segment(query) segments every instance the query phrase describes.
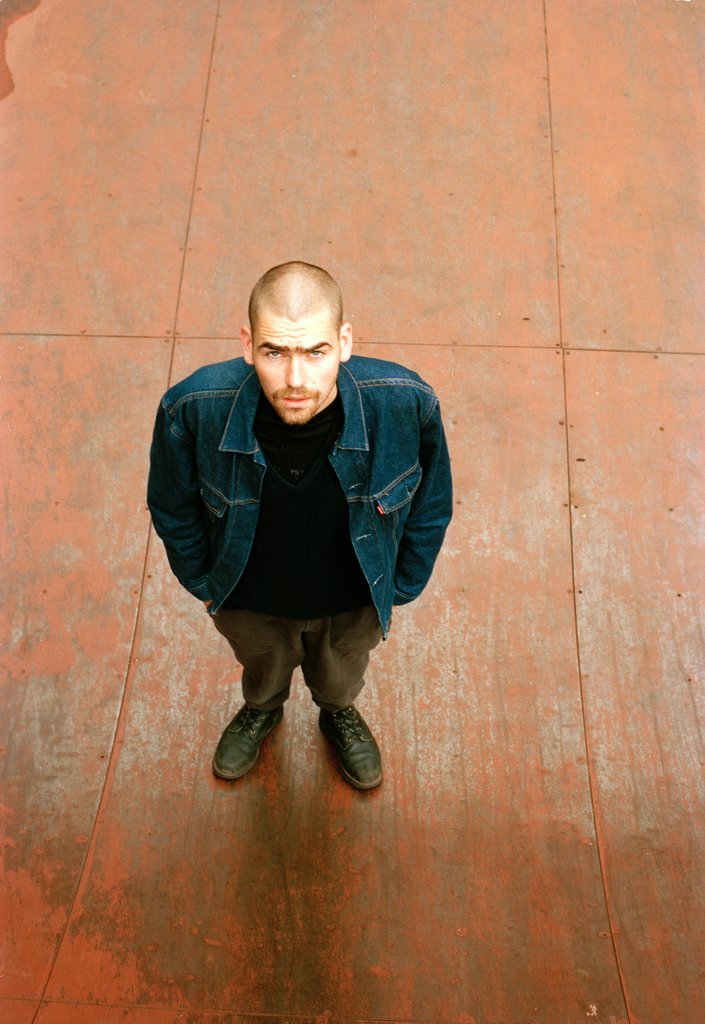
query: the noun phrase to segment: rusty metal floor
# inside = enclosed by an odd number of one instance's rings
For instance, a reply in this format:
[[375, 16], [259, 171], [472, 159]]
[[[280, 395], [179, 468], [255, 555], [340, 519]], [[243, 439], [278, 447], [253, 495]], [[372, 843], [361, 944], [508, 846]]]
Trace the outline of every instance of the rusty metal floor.
[[[3, 877], [0, 910], [0, 1021], [4, 1024], [329, 1024], [379, 1021], [442, 1024], [696, 1024], [705, 1021], [705, 778], [703, 448], [705, 409], [705, 5], [697, 0], [517, 0], [509, 5], [480, 0], [152, 0], [123, 4], [4, 0], [0, 5], [1, 146], [0, 365], [5, 650], [1, 734]], [[387, 775], [380, 791], [359, 795], [340, 781], [301, 684], [252, 775], [233, 787], [212, 778], [209, 760], [223, 724], [239, 702], [236, 668], [206, 617], [170, 576], [144, 507], [147, 449], [156, 402], [170, 380], [232, 353], [252, 281], [270, 265], [294, 257], [326, 265], [341, 281], [361, 352], [405, 361], [438, 387], [448, 428], [457, 490], [456, 515], [432, 585], [417, 604], [398, 610], [391, 638], [373, 662], [361, 706], [380, 737]]]

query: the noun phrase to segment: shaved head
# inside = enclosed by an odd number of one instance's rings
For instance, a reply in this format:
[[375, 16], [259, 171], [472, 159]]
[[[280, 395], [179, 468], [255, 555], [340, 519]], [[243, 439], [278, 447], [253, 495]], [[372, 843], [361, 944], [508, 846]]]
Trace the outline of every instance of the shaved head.
[[249, 303], [249, 318], [252, 331], [256, 331], [259, 318], [266, 312], [293, 322], [324, 311], [329, 312], [333, 326], [339, 331], [343, 321], [342, 295], [336, 281], [323, 268], [300, 261], [292, 261], [272, 268], [264, 274], [254, 286]]

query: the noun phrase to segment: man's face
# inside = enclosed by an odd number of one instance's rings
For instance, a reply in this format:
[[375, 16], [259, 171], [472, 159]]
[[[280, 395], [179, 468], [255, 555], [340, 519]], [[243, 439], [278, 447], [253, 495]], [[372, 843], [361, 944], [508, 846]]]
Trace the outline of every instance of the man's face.
[[338, 331], [332, 322], [329, 312], [325, 310], [296, 321], [281, 318], [264, 310], [260, 315], [254, 336], [248, 327], [241, 328], [241, 340], [245, 361], [254, 367], [264, 394], [284, 422], [291, 425], [303, 425], [333, 401], [337, 394], [337, 377], [339, 364], [350, 359], [352, 347], [352, 327], [347, 323]]

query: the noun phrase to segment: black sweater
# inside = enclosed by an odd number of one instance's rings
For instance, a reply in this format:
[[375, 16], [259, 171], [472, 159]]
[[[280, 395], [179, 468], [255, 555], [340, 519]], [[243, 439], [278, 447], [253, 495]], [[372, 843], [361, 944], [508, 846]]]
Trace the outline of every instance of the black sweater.
[[305, 425], [286, 425], [263, 397], [260, 402], [255, 420], [254, 429], [268, 465], [263, 484], [258, 522], [251, 552], [241, 579], [224, 604], [228, 608], [239, 608], [287, 618], [313, 619], [359, 608], [371, 603], [371, 594], [351, 543], [347, 502], [328, 457], [343, 424], [342, 404], [339, 397]]

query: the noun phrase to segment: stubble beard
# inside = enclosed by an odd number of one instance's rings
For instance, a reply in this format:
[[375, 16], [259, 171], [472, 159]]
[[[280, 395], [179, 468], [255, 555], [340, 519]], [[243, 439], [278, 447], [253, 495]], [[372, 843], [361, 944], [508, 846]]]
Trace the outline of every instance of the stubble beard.
[[[293, 392], [288, 389], [283, 389], [273, 393], [270, 402], [280, 418], [287, 425], [296, 425], [301, 426], [307, 423], [331, 401], [335, 394], [336, 381], [334, 381], [326, 395], [322, 399], [320, 391]], [[296, 397], [309, 399], [308, 404], [300, 409], [288, 407], [283, 404], [283, 398], [291, 398]]]

